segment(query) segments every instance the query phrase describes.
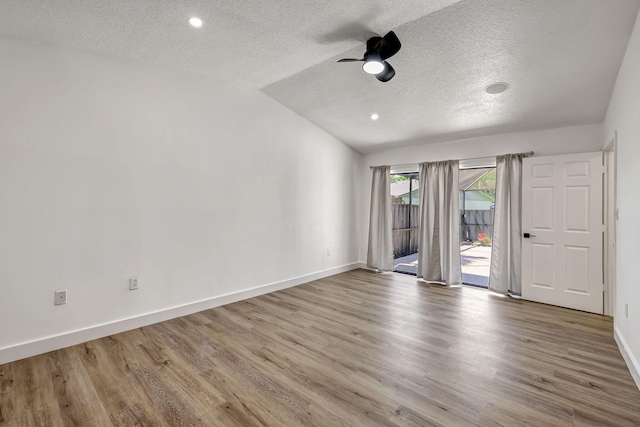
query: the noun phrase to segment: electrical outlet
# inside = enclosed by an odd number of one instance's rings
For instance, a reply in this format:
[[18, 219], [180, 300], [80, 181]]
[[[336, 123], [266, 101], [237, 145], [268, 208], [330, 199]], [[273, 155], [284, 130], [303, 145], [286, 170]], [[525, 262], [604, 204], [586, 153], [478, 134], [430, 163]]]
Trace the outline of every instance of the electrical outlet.
[[67, 291], [65, 290], [61, 290], [59, 291], [55, 291], [55, 294], [54, 305], [62, 305], [67, 303]]
[[331, 248], [327, 248], [327, 256], [331, 256], [332, 252], [332, 249]]
[[139, 288], [139, 277], [137, 276], [133, 277], [131, 277], [129, 283], [129, 288], [131, 291], [136, 290]]
[[625, 317], [629, 318], [628, 317], [628, 304], [625, 304]]

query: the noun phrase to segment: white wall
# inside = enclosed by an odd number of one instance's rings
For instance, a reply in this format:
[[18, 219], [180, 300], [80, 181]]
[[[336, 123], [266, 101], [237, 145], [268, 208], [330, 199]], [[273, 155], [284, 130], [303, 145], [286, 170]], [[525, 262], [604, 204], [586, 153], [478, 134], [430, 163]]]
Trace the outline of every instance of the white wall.
[[600, 151], [602, 147], [602, 125], [585, 125], [538, 131], [511, 133], [432, 144], [427, 144], [384, 151], [364, 155], [362, 163], [362, 191], [360, 259], [366, 261], [371, 183], [371, 173], [370, 166], [414, 164], [427, 161], [433, 161], [488, 157], [503, 154], [529, 151], [533, 150], [539, 156], [583, 152]]
[[[616, 83], [604, 123], [604, 137], [603, 146], [607, 146], [617, 133], [617, 203], [620, 213], [616, 236], [617, 242], [617, 272], [614, 323], [618, 341], [640, 388], [639, 364], [640, 358], [640, 285], [638, 263], [640, 256], [640, 220], [638, 216], [640, 209], [639, 187], [640, 183], [640, 25], [640, 14], [636, 22]], [[628, 304], [628, 319], [625, 315], [625, 304]]]
[[[36, 350], [20, 351], [21, 344], [238, 292], [354, 263], [358, 261], [358, 221], [361, 155], [259, 91], [228, 86], [205, 78], [140, 66], [50, 47], [0, 39], [0, 288], [0, 362], [28, 355]], [[53, 296], [56, 289], [68, 289], [68, 305], [53, 307]], [[128, 277], [140, 276], [141, 290], [128, 292]], [[40, 348], [41, 352], [64, 342], [60, 341]]]

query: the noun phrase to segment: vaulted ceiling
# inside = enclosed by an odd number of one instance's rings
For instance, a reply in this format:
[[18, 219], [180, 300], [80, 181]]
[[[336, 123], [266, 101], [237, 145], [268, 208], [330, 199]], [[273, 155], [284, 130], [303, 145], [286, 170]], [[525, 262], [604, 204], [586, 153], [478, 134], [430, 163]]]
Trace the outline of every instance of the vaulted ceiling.
[[[182, 1], [162, 0], [3, 0], [0, 4], [0, 36], [47, 43], [162, 67], [207, 75], [219, 81], [258, 88], [359, 151], [366, 152], [389, 147], [506, 132], [602, 122], [640, 4], [640, 0], [459, 0], [355, 0], [351, 1], [265, 0]], [[362, 57], [366, 38], [394, 30], [403, 44], [402, 50], [390, 60], [398, 74], [385, 84], [362, 72], [360, 63], [335, 63], [341, 57]], [[509, 90], [496, 96], [484, 91], [493, 82], [508, 82]], [[191, 28], [186, 21], [193, 15], [205, 20], [202, 29]], [[380, 118], [373, 122], [370, 117], [375, 112]]]

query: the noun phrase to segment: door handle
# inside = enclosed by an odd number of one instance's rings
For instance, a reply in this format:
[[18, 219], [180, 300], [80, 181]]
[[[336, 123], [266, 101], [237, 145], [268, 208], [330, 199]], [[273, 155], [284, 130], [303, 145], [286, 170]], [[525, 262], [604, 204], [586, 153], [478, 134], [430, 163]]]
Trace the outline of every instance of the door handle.
[[523, 237], [525, 238], [536, 237], [536, 236], [529, 233], [523, 233]]

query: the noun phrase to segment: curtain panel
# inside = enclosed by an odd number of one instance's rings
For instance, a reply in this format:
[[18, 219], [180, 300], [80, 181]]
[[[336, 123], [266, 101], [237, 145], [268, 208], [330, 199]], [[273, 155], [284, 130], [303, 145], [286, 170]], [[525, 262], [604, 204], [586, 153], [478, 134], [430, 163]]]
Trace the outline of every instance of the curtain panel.
[[462, 280], [460, 254], [460, 220], [459, 197], [459, 161], [445, 161], [443, 162], [428, 162], [419, 164], [420, 196], [420, 215], [419, 250], [417, 276], [426, 281], [451, 285], [461, 284]]
[[522, 160], [525, 154], [508, 154], [496, 157], [496, 190], [494, 220], [494, 228], [492, 242], [492, 254], [489, 284], [489, 289], [495, 292], [505, 294], [521, 295], [521, 281], [522, 263], [521, 240], [522, 226], [521, 222], [522, 206]]
[[367, 260], [367, 266], [378, 271], [393, 271], [392, 215], [391, 206], [391, 199], [390, 166], [379, 166], [373, 168], [371, 194], [370, 217]]

